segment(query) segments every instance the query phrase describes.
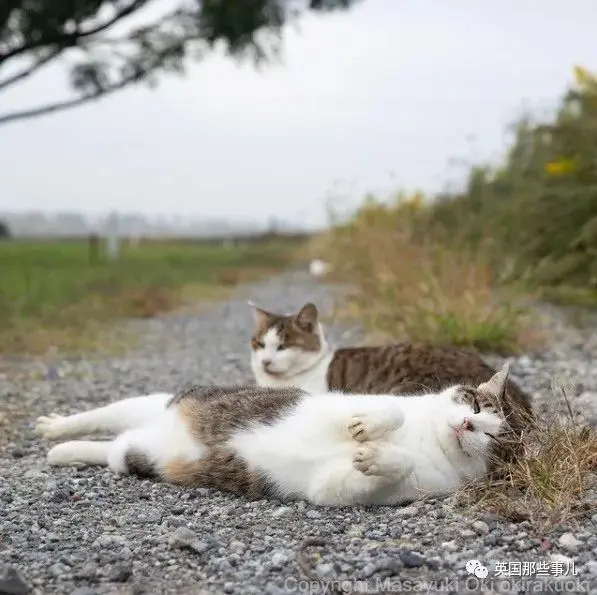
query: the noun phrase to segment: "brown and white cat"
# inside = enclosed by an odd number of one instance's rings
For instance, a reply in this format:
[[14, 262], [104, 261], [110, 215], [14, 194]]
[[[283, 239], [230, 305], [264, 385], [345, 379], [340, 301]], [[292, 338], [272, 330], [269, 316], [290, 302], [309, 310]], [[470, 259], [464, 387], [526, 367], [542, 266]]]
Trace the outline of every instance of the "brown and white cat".
[[373, 505], [401, 504], [421, 497], [449, 494], [471, 480], [481, 478], [492, 469], [496, 446], [510, 430], [500, 407], [508, 375], [508, 364], [487, 382], [474, 386], [453, 386], [438, 393], [413, 396], [345, 394], [336, 392], [310, 393], [295, 388], [237, 387], [195, 387], [175, 395], [150, 395], [132, 398], [66, 417], [54, 415], [38, 418], [37, 431], [47, 438], [76, 437], [96, 431], [120, 433], [114, 440], [70, 440], [54, 446], [47, 455], [50, 465], [69, 465], [75, 462], [106, 466], [116, 473], [152, 476], [167, 482], [192, 487], [214, 487], [252, 498], [306, 499], [315, 504], [332, 505], [368, 504]]
[[[456, 384], [475, 384], [487, 381], [497, 372], [474, 351], [417, 343], [402, 343], [385, 346], [368, 346], [333, 349], [328, 345], [316, 306], [309, 302], [294, 314], [279, 314], [264, 310], [249, 301], [254, 313], [256, 327], [251, 342], [251, 367], [258, 385], [269, 387], [296, 387], [308, 392], [319, 393], [327, 390], [351, 393], [382, 394], [409, 394], [439, 391]], [[514, 432], [520, 434], [527, 425], [532, 415], [531, 398], [509, 379], [504, 402], [505, 413]]]

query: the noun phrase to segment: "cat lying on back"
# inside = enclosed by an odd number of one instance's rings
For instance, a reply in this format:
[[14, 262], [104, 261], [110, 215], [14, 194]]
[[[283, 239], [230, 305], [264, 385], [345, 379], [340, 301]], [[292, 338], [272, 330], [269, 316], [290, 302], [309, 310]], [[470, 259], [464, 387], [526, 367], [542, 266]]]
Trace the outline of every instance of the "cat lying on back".
[[122, 400], [108, 406], [66, 417], [54, 416], [38, 418], [37, 431], [48, 438], [72, 437], [96, 431], [123, 432], [113, 441], [68, 441], [53, 447], [47, 455], [51, 465], [66, 465], [76, 462], [107, 466], [115, 472], [157, 477], [166, 482], [191, 487], [215, 487], [252, 498], [306, 499], [315, 504], [332, 505], [370, 504], [375, 505], [400, 504], [417, 498], [450, 493], [465, 483], [488, 473], [494, 445], [508, 428], [500, 408], [509, 373], [507, 366], [476, 388], [456, 385], [436, 394], [417, 396], [380, 395], [374, 399], [367, 395], [323, 393], [311, 394], [295, 388], [231, 387], [196, 387], [175, 395], [152, 395]]
[[[331, 350], [326, 340], [316, 306], [309, 302], [296, 313], [286, 315], [269, 312], [250, 303], [254, 313], [256, 326], [251, 342], [251, 367], [258, 385], [272, 387], [296, 387], [311, 392], [338, 391], [353, 393], [386, 394], [415, 394], [424, 391], [439, 391], [451, 385], [486, 382], [496, 371], [474, 352], [447, 347], [438, 347], [422, 344], [405, 343], [375, 347], [365, 346]], [[532, 414], [531, 399], [510, 379], [504, 400], [504, 410], [515, 433], [519, 434], [527, 427]]]

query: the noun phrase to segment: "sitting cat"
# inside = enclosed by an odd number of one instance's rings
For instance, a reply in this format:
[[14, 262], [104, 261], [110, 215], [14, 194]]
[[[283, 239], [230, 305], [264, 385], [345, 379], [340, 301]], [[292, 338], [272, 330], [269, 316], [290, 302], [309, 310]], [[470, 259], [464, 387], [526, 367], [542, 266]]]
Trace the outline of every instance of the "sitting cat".
[[[412, 394], [424, 391], [439, 391], [455, 384], [473, 384], [488, 380], [496, 371], [474, 352], [456, 348], [407, 343], [373, 347], [369, 346], [330, 349], [325, 337], [316, 306], [309, 302], [296, 313], [286, 315], [269, 312], [249, 302], [254, 312], [256, 326], [251, 342], [251, 366], [257, 385], [269, 387], [297, 387], [309, 392], [339, 391], [350, 393], [389, 394]], [[502, 406], [513, 430], [518, 436], [527, 428], [532, 416], [531, 398], [510, 379]]]
[[310, 394], [295, 388], [229, 387], [195, 387], [175, 395], [152, 395], [127, 399], [97, 409], [66, 417], [54, 416], [38, 418], [37, 432], [49, 437], [75, 436], [94, 431], [124, 431], [113, 441], [71, 441], [58, 444], [47, 453], [51, 465], [66, 465], [77, 462], [107, 466], [115, 472], [157, 477], [163, 481], [190, 487], [214, 487], [253, 498], [306, 499], [315, 504], [330, 505], [370, 504], [375, 505], [401, 504], [416, 498], [451, 493], [466, 482], [488, 473], [497, 437], [509, 430], [500, 408], [508, 376], [508, 365], [479, 387], [453, 386], [437, 394], [414, 396], [381, 395], [374, 399], [367, 395], [330, 393]]

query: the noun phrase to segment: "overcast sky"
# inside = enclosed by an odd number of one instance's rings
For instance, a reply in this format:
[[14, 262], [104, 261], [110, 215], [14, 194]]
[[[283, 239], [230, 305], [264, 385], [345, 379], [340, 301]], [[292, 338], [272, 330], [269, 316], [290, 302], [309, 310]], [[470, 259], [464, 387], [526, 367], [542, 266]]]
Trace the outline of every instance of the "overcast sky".
[[[323, 223], [326, 198], [343, 196], [352, 201], [368, 190], [383, 192], [396, 187], [438, 189], [464, 171], [448, 163], [450, 158], [483, 159], [497, 157], [504, 149], [506, 126], [525, 108], [542, 111], [556, 104], [572, 77], [573, 64], [597, 68], [597, 3], [593, 0], [449, 0], [364, 0], [362, 5], [345, 14], [303, 20], [300, 32], [286, 35], [283, 64], [260, 72], [216, 56], [191, 68], [186, 79], [165, 79], [157, 90], [133, 89], [81, 109], [0, 128], [0, 210], [47, 209], [102, 212], [108, 209], [264, 220], [272, 216]], [[26, 85], [0, 96], [0, 113], [62, 95], [66, 88], [65, 70], [54, 67]]]

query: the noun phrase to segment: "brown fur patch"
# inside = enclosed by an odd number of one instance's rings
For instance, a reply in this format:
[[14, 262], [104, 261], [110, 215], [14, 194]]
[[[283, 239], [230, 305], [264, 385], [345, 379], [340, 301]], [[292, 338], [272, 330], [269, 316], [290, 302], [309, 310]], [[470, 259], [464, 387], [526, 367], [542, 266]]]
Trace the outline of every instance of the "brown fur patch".
[[273, 485], [268, 483], [264, 475], [255, 470], [249, 470], [244, 462], [230, 451], [218, 448], [212, 448], [203, 458], [189, 461], [180, 459], [171, 461], [162, 472], [163, 478], [171, 483], [187, 487], [210, 487], [234, 493], [252, 500], [270, 497], [277, 497], [278, 495]]
[[141, 478], [152, 478], [157, 477], [158, 474], [148, 457], [142, 452], [134, 450], [129, 450], [125, 456], [125, 462], [128, 472], [131, 474]]
[[278, 496], [274, 487], [258, 469], [250, 469], [245, 462], [229, 449], [225, 445], [234, 432], [253, 423], [271, 424], [296, 405], [306, 393], [298, 389], [280, 389], [240, 386], [216, 387], [196, 386], [179, 393], [172, 398], [168, 406], [176, 408], [191, 433], [208, 451], [200, 458], [192, 461], [182, 460], [172, 460], [161, 473], [164, 480], [181, 485], [199, 487], [213, 487], [233, 492], [253, 499], [258, 498]]

